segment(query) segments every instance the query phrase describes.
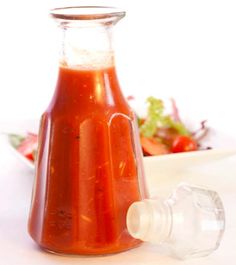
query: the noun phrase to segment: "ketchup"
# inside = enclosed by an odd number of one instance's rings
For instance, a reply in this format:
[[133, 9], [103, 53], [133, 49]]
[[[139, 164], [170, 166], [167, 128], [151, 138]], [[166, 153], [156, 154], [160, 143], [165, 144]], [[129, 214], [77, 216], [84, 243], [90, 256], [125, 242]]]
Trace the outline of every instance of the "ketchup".
[[114, 66], [96, 69], [84, 69], [61, 66], [59, 70], [59, 75], [56, 90], [50, 105], [42, 117], [39, 138], [39, 148], [36, 169], [36, 176], [29, 222], [29, 232], [32, 238], [43, 248], [52, 252], [70, 254], [106, 254], [120, 252], [137, 246], [142, 242], [129, 236], [126, 226], [126, 213], [132, 202], [141, 200], [139, 181], [139, 175], [141, 164], [138, 164], [136, 142], [134, 136], [134, 116], [120, 90]]

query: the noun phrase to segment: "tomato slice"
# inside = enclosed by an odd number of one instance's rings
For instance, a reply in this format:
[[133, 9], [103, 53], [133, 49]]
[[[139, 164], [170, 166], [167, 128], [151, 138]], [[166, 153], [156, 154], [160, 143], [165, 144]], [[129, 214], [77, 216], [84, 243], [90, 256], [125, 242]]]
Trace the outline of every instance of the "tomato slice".
[[35, 160], [33, 154], [34, 153], [28, 153], [30, 154], [26, 154], [25, 157], [30, 160], [33, 161]]
[[185, 152], [192, 151], [196, 151], [198, 148], [197, 143], [194, 139], [189, 136], [185, 136], [181, 135], [176, 137], [172, 144], [171, 151], [174, 153]]
[[160, 142], [158, 142], [158, 140], [154, 138], [150, 138], [142, 137], [141, 135], [141, 144], [143, 149], [144, 155], [152, 156], [155, 155], [159, 155], [166, 154], [170, 153], [170, 152], [167, 146], [164, 144]]

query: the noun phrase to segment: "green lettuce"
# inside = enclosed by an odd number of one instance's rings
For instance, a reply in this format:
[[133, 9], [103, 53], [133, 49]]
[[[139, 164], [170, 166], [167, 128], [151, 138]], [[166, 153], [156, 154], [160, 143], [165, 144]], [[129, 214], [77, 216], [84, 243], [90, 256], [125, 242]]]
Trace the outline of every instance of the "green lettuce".
[[190, 135], [190, 133], [187, 129], [182, 122], [174, 120], [171, 115], [168, 115], [164, 113], [165, 109], [163, 101], [154, 97], [148, 97], [147, 100], [148, 108], [147, 117], [144, 122], [140, 125], [140, 133], [145, 137], [150, 138], [154, 136], [159, 128], [172, 128], [176, 130], [180, 135]]

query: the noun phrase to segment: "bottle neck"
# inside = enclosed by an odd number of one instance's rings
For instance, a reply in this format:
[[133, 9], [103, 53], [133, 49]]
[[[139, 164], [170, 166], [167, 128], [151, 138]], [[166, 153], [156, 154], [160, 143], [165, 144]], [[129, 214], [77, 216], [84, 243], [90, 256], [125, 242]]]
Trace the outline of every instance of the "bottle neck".
[[128, 212], [127, 224], [129, 231], [134, 238], [138, 238], [142, 240], [159, 244], [163, 242], [167, 239], [169, 235], [171, 230], [172, 220], [171, 208], [166, 201], [145, 199], [144, 201], [134, 203], [130, 208]]
[[68, 27], [67, 25], [62, 28], [63, 32], [63, 36], [61, 53], [60, 60], [60, 65], [64, 67], [82, 69], [80, 70], [99, 69], [108, 68], [114, 65], [114, 53], [112, 43], [112, 34], [113, 26], [111, 25], [106, 26], [103, 24], [91, 21], [83, 24]]

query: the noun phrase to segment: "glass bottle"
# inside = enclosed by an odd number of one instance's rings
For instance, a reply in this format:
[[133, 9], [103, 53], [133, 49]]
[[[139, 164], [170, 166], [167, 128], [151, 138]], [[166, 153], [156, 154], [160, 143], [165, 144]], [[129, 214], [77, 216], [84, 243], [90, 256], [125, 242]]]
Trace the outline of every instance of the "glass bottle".
[[129, 207], [132, 203], [148, 197], [144, 181], [141, 152], [135, 117], [122, 94], [116, 74], [112, 44], [112, 34], [113, 26], [126, 14], [122, 11], [114, 8], [102, 7], [71, 7], [51, 10], [51, 15], [57, 22], [63, 33], [62, 53], [60, 58], [58, 80], [54, 95], [48, 108], [42, 116], [39, 135], [39, 148], [36, 166], [36, 175], [32, 198], [32, 203], [29, 220], [29, 233], [36, 243], [44, 249], [55, 253], [93, 255], [114, 253], [124, 251], [138, 246], [142, 242], [130, 236], [126, 226], [126, 214]]
[[159, 198], [146, 199], [133, 203], [130, 207], [127, 214], [127, 224], [128, 230], [133, 237], [145, 241], [158, 245], [159, 251], [165, 254], [182, 259], [203, 257], [209, 255], [219, 247], [225, 230], [225, 214], [223, 204], [221, 199], [217, 192], [204, 187], [196, 186], [192, 186], [184, 183], [179, 185], [170, 197], [163, 200]]

